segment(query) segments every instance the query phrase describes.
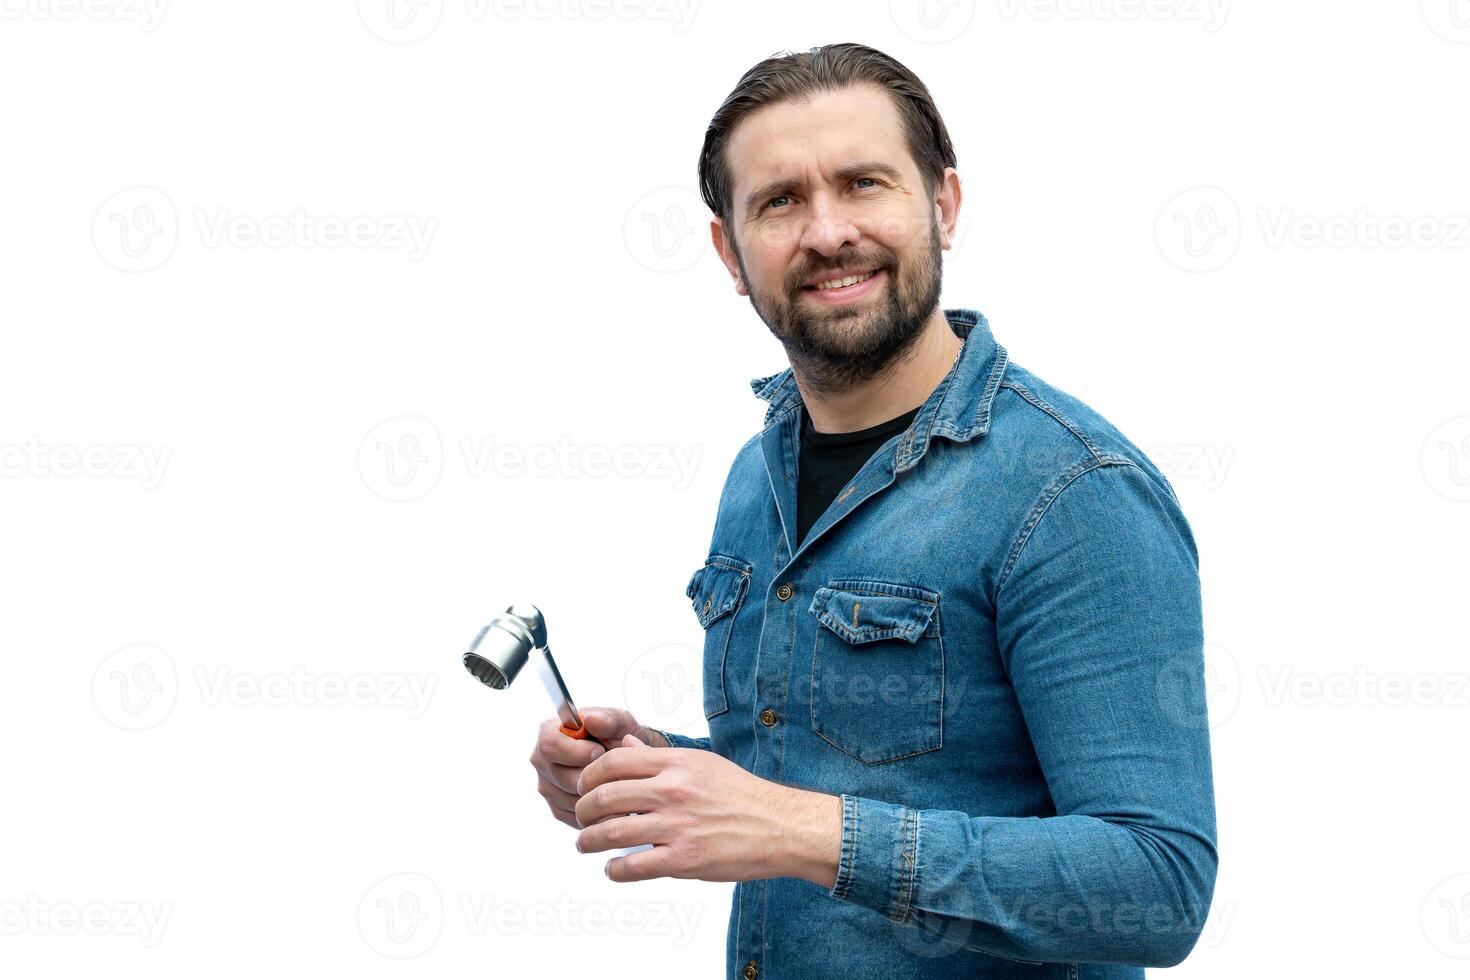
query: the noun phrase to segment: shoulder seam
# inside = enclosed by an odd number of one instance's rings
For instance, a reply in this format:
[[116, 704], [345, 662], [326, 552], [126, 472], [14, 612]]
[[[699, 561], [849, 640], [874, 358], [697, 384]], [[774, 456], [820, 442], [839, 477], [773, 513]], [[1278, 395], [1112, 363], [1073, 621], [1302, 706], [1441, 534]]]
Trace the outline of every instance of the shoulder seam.
[[997, 580], [995, 591], [997, 598], [1032, 534], [1053, 503], [1068, 486], [1087, 473], [1109, 466], [1129, 466], [1144, 472], [1133, 460], [1114, 454], [1099, 454], [1098, 459], [1085, 461], [1072, 467], [1060, 476], [1046, 489], [1033, 507], [1011, 547]]
[[1003, 380], [1000, 387], [1012, 389], [1024, 399], [1049, 416], [1079, 440], [1098, 463], [1104, 461], [1108, 455], [1099, 450], [1096, 444], [1074, 423], [1033, 392], [1017, 381]]

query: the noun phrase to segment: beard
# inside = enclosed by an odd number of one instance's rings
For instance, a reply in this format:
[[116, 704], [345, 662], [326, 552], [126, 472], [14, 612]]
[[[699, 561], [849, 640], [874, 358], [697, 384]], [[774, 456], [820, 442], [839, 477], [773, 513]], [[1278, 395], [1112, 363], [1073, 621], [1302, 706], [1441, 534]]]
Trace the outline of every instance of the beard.
[[[931, 220], [929, 242], [910, 261], [900, 264], [891, 253], [844, 252], [819, 266], [800, 269], [786, 280], [781, 295], [763, 293], [753, 288], [738, 249], [735, 253], [753, 308], [784, 347], [806, 389], [818, 394], [840, 394], [883, 374], [911, 350], [940, 301], [942, 256], [937, 223]], [[876, 294], [848, 304], [825, 307], [804, 298], [801, 284], [815, 275], [845, 267], [884, 270], [885, 276]]]

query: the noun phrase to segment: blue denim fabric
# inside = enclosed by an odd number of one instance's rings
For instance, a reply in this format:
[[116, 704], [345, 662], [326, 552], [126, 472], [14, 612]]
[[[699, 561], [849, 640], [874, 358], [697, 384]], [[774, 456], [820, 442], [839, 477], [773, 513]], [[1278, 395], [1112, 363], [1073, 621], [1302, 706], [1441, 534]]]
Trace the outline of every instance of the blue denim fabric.
[[1143, 967], [1180, 963], [1197, 941], [1212, 897], [1217, 860], [1209, 736], [1203, 698], [1202, 617], [1196, 544], [1169, 482], [1139, 449], [1093, 409], [1011, 362], [977, 310], [953, 309], [944, 314], [967, 344], [908, 429], [877, 450], [793, 552], [801, 398], [789, 369], [751, 383], [769, 405], [763, 430], [741, 448], [726, 479], [707, 556], [685, 589], [704, 635], [704, 701], [709, 739], [669, 734], [672, 745], [713, 750], [762, 778], [842, 795], [841, 867], [831, 891], [793, 877], [737, 884], [727, 938], [729, 978], [754, 969], [765, 980], [920, 977], [1143, 978]]

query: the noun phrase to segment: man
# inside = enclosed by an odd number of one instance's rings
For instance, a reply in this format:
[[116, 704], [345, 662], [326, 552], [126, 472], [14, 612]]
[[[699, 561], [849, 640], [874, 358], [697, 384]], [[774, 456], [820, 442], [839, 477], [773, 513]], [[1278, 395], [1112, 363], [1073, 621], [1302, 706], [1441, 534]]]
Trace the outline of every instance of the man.
[[737, 882], [728, 932], [728, 977], [1143, 977], [1142, 967], [1175, 965], [1194, 947], [1212, 896], [1217, 863], [1210, 751], [1202, 698], [1202, 623], [1195, 541], [1167, 480], [1131, 442], [1089, 407], [1011, 362], [977, 311], [939, 308], [941, 251], [951, 247], [963, 195], [948, 134], [924, 85], [895, 60], [862, 45], [838, 44], [766, 60], [747, 73], [710, 123], [699, 168], [715, 246], [737, 287], [787, 350], [790, 368], [751, 384], [768, 405], [764, 429], [742, 447], [728, 473], [707, 557], [685, 589], [704, 633], [704, 705], [711, 736], [698, 739], [649, 729], [620, 709], [589, 709], [586, 724], [611, 750], [543, 728], [532, 758], [553, 815], [577, 828], [580, 851], [656, 845], [609, 861], [606, 873], [617, 882], [663, 876]]

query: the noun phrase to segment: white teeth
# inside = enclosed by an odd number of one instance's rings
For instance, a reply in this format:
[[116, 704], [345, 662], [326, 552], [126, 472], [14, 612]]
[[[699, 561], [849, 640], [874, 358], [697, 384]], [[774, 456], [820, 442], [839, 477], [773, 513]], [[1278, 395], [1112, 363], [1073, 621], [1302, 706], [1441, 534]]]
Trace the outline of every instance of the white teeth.
[[863, 274], [825, 281], [817, 284], [815, 288], [819, 290], [823, 290], [844, 287], [867, 280], [877, 273], [876, 271]]

